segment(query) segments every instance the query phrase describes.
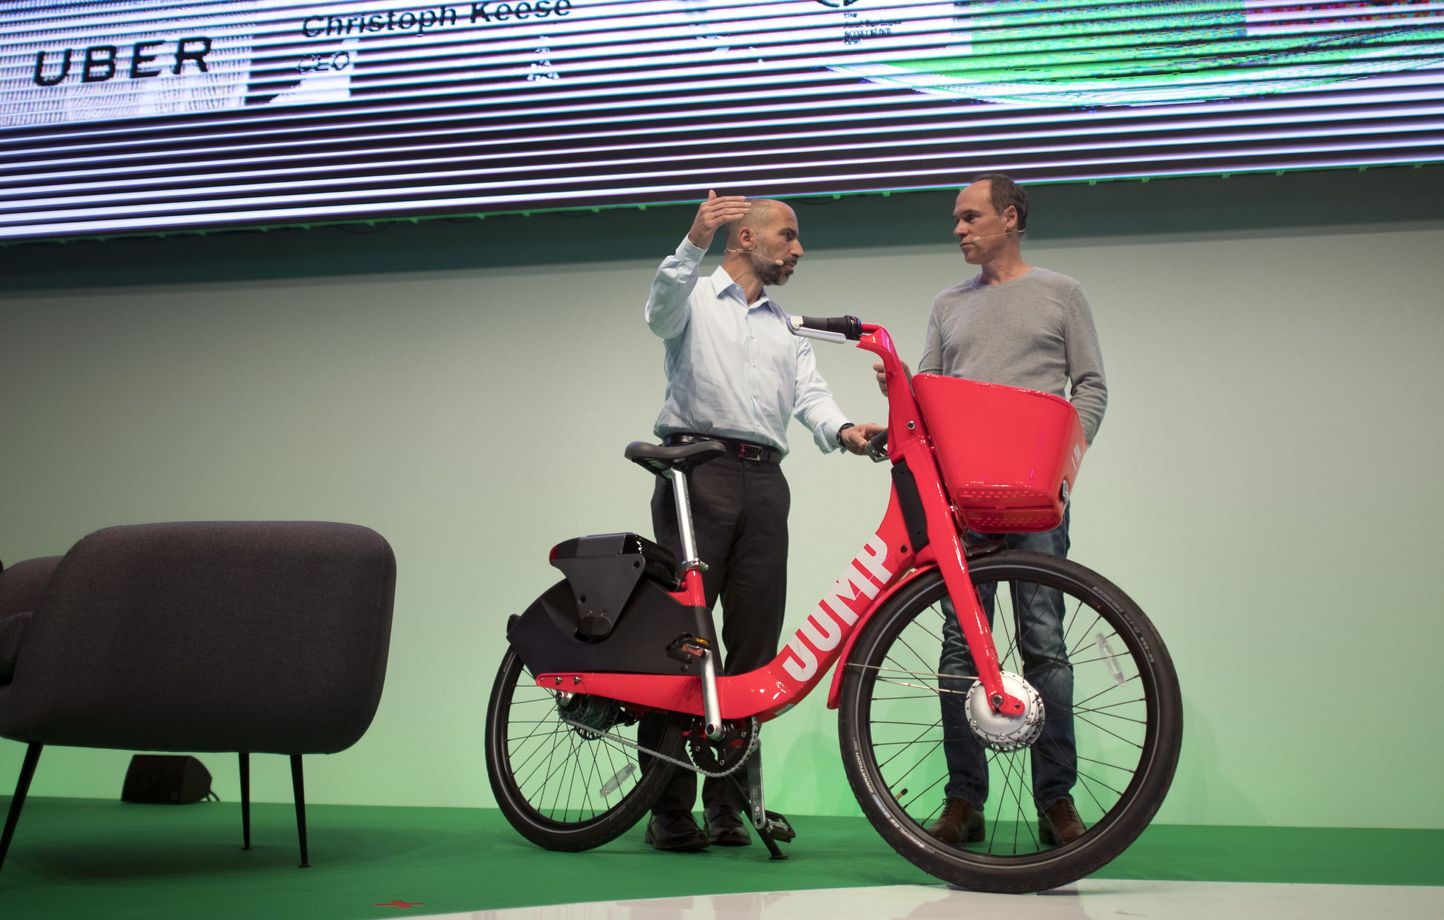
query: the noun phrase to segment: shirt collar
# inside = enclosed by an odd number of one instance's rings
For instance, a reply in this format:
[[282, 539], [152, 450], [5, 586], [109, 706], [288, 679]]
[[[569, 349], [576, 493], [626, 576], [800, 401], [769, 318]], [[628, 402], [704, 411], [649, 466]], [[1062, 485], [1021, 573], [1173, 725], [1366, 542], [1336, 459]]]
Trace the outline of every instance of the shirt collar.
[[[716, 296], [720, 299], [725, 296], [729, 296], [729, 289], [735, 290], [735, 294], [730, 295], [740, 302], [745, 300], [745, 295], [741, 287], [722, 266], [718, 266], [712, 274], [710, 279]], [[748, 310], [769, 307], [775, 311], [780, 312], [780, 308], [772, 301], [764, 288], [757, 301], [746, 305]]]

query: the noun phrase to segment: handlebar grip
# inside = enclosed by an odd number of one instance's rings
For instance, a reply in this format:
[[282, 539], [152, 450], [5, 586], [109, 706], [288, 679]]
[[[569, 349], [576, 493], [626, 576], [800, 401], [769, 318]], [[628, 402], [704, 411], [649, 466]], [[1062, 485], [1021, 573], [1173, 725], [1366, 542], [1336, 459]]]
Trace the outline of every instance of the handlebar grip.
[[874, 462], [882, 462], [890, 458], [887, 448], [888, 438], [888, 431], [885, 429], [870, 439], [867, 446], [868, 454]]
[[803, 316], [799, 317], [802, 327], [818, 331], [841, 335], [850, 341], [859, 341], [862, 335], [862, 324], [858, 317], [850, 315], [836, 317], [811, 317]]

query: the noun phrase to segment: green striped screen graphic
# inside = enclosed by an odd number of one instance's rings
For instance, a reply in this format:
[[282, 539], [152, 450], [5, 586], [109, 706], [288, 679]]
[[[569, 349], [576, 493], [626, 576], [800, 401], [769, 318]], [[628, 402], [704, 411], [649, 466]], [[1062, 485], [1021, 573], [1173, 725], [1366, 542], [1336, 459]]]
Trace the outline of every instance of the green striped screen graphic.
[[954, 4], [957, 12], [946, 53], [906, 60], [846, 64], [841, 68], [877, 81], [929, 92], [1010, 104], [1084, 106], [1198, 102], [1322, 88], [1375, 77], [1400, 75], [1444, 63], [1444, 3], [1421, 1], [1282, 4], [1231, 1], [1126, 3], [1085, 2], [1055, 3], [1008, 0]]

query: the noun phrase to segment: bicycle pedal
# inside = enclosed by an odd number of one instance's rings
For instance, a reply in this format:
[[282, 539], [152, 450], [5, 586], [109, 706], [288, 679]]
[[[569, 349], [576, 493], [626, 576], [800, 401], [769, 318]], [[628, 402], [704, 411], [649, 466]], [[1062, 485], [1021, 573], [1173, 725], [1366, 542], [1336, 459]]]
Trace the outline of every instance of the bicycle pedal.
[[796, 836], [796, 832], [786, 817], [773, 811], [766, 811], [767, 825], [767, 833], [779, 842], [792, 842]]

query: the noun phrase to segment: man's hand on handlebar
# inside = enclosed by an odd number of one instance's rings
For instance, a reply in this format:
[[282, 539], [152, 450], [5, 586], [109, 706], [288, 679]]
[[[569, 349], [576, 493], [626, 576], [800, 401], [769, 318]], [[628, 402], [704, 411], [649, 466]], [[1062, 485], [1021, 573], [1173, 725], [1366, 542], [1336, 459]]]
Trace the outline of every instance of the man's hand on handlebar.
[[[887, 388], [884, 364], [880, 361], [874, 363], [873, 367], [879, 388], [883, 395], [887, 396]], [[911, 376], [911, 369], [905, 363], [902, 365], [905, 374]]]
[[851, 453], [863, 455], [868, 453], [868, 443], [870, 439], [886, 430], [884, 426], [874, 423], [860, 423], [847, 428], [842, 432], [839, 439], [842, 446]]

